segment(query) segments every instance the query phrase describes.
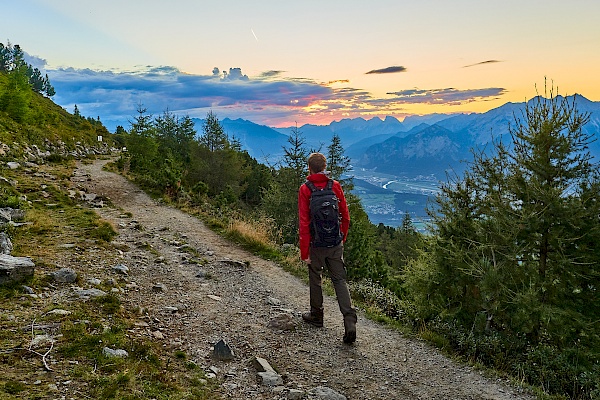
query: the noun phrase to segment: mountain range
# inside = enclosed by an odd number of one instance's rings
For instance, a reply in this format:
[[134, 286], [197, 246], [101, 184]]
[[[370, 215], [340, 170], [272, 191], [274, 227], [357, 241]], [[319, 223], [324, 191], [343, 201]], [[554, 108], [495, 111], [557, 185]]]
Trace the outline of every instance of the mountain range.
[[[325, 152], [334, 133], [337, 133], [354, 167], [369, 169], [397, 176], [415, 177], [421, 175], [434, 175], [441, 179], [449, 169], [459, 173], [471, 158], [471, 148], [485, 149], [495, 137], [504, 140], [510, 139], [509, 126], [515, 126], [516, 119], [524, 120], [526, 103], [507, 103], [484, 113], [456, 114], [436, 114], [406, 117], [402, 122], [393, 117], [366, 119], [361, 118], [340, 120], [327, 125], [303, 125], [297, 128], [305, 139], [306, 148]], [[289, 135], [295, 127], [273, 128], [240, 119], [233, 120], [226, 118], [221, 122], [226, 133], [240, 141], [243, 149], [260, 162], [276, 163], [283, 155], [283, 148], [288, 146]], [[590, 120], [583, 130], [597, 138], [600, 136], [600, 102], [591, 101], [580, 95], [567, 97], [570, 102], [575, 98], [576, 107], [581, 112], [590, 114]], [[588, 147], [596, 159], [600, 159], [600, 143], [596, 140]], [[199, 131], [203, 120], [195, 119]]]

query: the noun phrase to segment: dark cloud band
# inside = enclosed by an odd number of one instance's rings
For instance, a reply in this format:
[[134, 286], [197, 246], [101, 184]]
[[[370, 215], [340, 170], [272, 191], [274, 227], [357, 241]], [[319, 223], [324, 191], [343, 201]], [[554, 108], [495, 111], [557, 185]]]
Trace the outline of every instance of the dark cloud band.
[[493, 88], [471, 89], [461, 90], [453, 88], [445, 88], [441, 89], [427, 89], [429, 90], [412, 89], [386, 93], [395, 96], [392, 101], [405, 104], [445, 104], [454, 105], [466, 103], [474, 101], [495, 98], [506, 93], [506, 89], [502, 88]]
[[407, 70], [405, 67], [401, 66], [392, 66], [387, 68], [379, 69], [375, 69], [365, 73], [368, 74], [386, 74], [393, 73], [406, 72]]
[[503, 61], [495, 60], [488, 60], [484, 61], [473, 64], [463, 66], [463, 68], [466, 68], [481, 65], [491, 64], [498, 63], [502, 62]]

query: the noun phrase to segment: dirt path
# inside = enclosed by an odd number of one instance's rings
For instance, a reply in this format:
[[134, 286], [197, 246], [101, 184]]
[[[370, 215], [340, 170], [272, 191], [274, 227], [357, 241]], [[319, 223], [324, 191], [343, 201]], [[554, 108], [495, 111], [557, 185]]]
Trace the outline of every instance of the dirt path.
[[[108, 197], [115, 207], [98, 208], [99, 215], [117, 227], [122, 251], [121, 262], [129, 268], [129, 284], [122, 301], [129, 307], [139, 307], [145, 310], [133, 334], [153, 337], [168, 347], [185, 351], [188, 357], [207, 370], [211, 367], [222, 382], [223, 397], [235, 399], [271, 399], [286, 398], [290, 389], [308, 391], [319, 386], [328, 387], [350, 399], [526, 399], [532, 398], [498, 381], [486, 378], [466, 367], [454, 363], [423, 342], [405, 338], [393, 331], [366, 319], [359, 313], [357, 342], [353, 347], [342, 344], [343, 327], [341, 316], [334, 298], [325, 298], [325, 328], [319, 329], [304, 325], [299, 315], [308, 306], [308, 288], [303, 282], [287, 273], [274, 263], [254, 256], [219, 237], [198, 220], [178, 210], [157, 203], [121, 176], [101, 170], [106, 160], [87, 165], [80, 164], [72, 180], [92, 193]], [[284, 378], [284, 385], [275, 388], [262, 385], [251, 362], [256, 356], [265, 358]], [[218, 361], [211, 358], [211, 346], [223, 338], [235, 351], [235, 359], [230, 361]], [[292, 315], [298, 327], [293, 331], [279, 331], [268, 327], [268, 322], [281, 313]]]

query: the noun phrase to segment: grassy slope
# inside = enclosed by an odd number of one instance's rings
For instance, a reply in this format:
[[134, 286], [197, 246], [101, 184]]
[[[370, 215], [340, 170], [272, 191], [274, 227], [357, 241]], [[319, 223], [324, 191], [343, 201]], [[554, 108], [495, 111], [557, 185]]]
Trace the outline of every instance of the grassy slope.
[[[40, 145], [44, 143], [46, 139], [53, 143], [60, 141], [64, 142], [71, 149], [77, 141], [86, 144], [94, 144], [97, 140], [97, 136], [101, 135], [108, 139], [109, 133], [104, 126], [93, 125], [84, 118], [74, 116], [47, 98], [37, 93], [32, 93], [25, 123], [21, 124], [14, 121], [4, 112], [0, 112], [0, 142], [10, 145], [14, 142]], [[0, 95], [4, 92], [4, 88], [7, 82], [6, 74], [0, 73]]]
[[[174, 353], [142, 337], [133, 339], [128, 333], [138, 319], [136, 311], [124, 308], [108, 286], [102, 288], [108, 295], [92, 300], [74, 302], [59, 294], [72, 285], [54, 282], [48, 275], [62, 267], [74, 267], [81, 273], [83, 268], [96, 266], [100, 263], [116, 263], [117, 250], [110, 242], [115, 233], [108, 222], [100, 220], [96, 213], [69, 196], [70, 178], [75, 167], [75, 161], [63, 159], [58, 163], [46, 162], [34, 170], [11, 170], [2, 162], [19, 155], [12, 151], [8, 157], [0, 157], [0, 176], [7, 179], [0, 181], [0, 207], [24, 208], [26, 225], [21, 227], [3, 226], [0, 230], [8, 233], [14, 245], [12, 256], [30, 256], [37, 266], [34, 277], [24, 282], [9, 286], [0, 286], [0, 399], [30, 398], [34, 399], [69, 398], [188, 399], [208, 399], [217, 398], [213, 382], [205, 380], [204, 373], [181, 352]], [[38, 144], [64, 142], [67, 148], [73, 148], [76, 142], [95, 144], [98, 134], [108, 137], [105, 127], [94, 126], [84, 119], [70, 114], [47, 98], [36, 94], [32, 98], [26, 124], [17, 123], [0, 111], [0, 141], [12, 147], [14, 142], [22, 144]], [[104, 346], [127, 349], [131, 355], [124, 359], [109, 358], [101, 353]], [[54, 342], [44, 341], [35, 346], [33, 338], [51, 334]], [[55, 309], [68, 310], [68, 315], [48, 313]], [[28, 295], [23, 284], [34, 290], [35, 296]], [[0, 74], [0, 92], [6, 77]]]

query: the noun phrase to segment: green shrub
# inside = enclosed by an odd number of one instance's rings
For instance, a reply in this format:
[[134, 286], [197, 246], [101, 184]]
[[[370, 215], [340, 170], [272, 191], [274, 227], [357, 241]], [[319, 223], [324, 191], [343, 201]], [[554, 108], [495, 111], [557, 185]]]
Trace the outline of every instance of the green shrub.
[[584, 352], [578, 348], [559, 349], [545, 344], [541, 344], [530, 349], [525, 356], [523, 362], [518, 364], [524, 379], [533, 384], [541, 387], [546, 393], [563, 393], [574, 399], [582, 399], [591, 398], [593, 392], [598, 392], [600, 379], [600, 367], [598, 358], [594, 363], [592, 354]]
[[4, 385], [4, 391], [9, 394], [17, 394], [25, 390], [26, 389], [25, 384], [22, 383], [17, 381], [6, 381]]
[[116, 296], [111, 294], [107, 294], [109, 295], [102, 296], [95, 299], [94, 301], [101, 306], [102, 310], [107, 314], [114, 314], [118, 312], [121, 306], [120, 299]]
[[0, 208], [9, 207], [15, 209], [21, 208], [22, 204], [21, 197], [15, 189], [11, 187], [0, 187]]
[[377, 307], [386, 316], [396, 320], [400, 320], [405, 315], [403, 303], [393, 292], [377, 283], [368, 280], [364, 280], [357, 283], [352, 283], [351, 285], [353, 293], [368, 305]]
[[109, 222], [103, 221], [98, 221], [96, 227], [90, 232], [90, 236], [105, 242], [109, 242], [118, 234], [113, 227]]

